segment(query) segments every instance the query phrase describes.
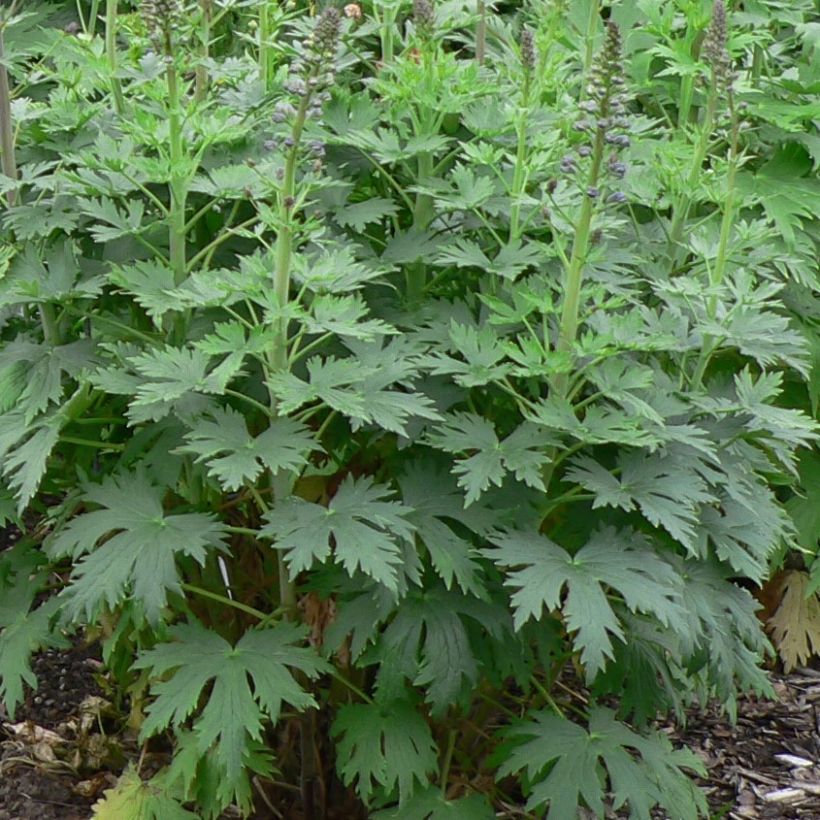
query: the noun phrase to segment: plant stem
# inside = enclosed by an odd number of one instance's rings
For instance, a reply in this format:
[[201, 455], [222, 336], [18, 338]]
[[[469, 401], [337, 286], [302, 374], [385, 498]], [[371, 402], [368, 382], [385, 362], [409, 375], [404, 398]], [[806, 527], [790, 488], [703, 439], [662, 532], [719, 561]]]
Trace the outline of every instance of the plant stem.
[[[168, 93], [169, 149], [171, 169], [170, 190], [169, 233], [170, 265], [174, 273], [175, 284], [179, 286], [185, 278], [187, 269], [186, 260], [186, 221], [187, 180], [184, 170], [184, 150], [179, 83], [175, 64], [169, 62], [166, 73]], [[166, 55], [171, 57], [170, 43]]]
[[446, 797], [448, 779], [457, 737], [457, 730], [451, 729], [448, 733], [448, 740], [442, 765], [440, 775], [440, 786], [442, 795]]
[[[591, 0], [586, 30], [584, 38], [585, 42], [584, 63], [583, 78], [589, 77], [593, 62], [595, 39], [600, 18], [599, 0]], [[580, 99], [583, 100], [586, 96], [586, 86], [581, 89]]]
[[[736, 175], [738, 164], [738, 148], [739, 124], [735, 115], [731, 93], [729, 99], [730, 114], [732, 122], [727, 175], [727, 190], [725, 195], [717, 253], [714, 264], [710, 271], [710, 286], [712, 291], [707, 304], [707, 316], [713, 321], [717, 315], [718, 297], [716, 290], [722, 283], [725, 273], [730, 235], [734, 222], [734, 205], [736, 190]], [[718, 344], [717, 340], [707, 336], [704, 341], [692, 380], [693, 387], [700, 386], [708, 364]]]
[[105, 26], [105, 47], [115, 111], [121, 117], [124, 113], [125, 107], [121, 84], [117, 74], [117, 51], [116, 42], [117, 28], [118, 0], [107, 0]]
[[673, 221], [669, 232], [668, 253], [672, 260], [672, 270], [677, 267], [679, 256], [679, 248], [685, 224], [688, 217], [692, 202], [691, 192], [695, 189], [702, 174], [703, 163], [706, 157], [710, 140], [714, 126], [716, 106], [716, 94], [713, 90], [709, 97], [700, 134], [684, 188], [684, 192], [680, 194], [674, 206], [673, 215]]
[[271, 92], [274, 71], [272, 51], [270, 47], [270, 42], [272, 34], [271, 19], [271, 8], [269, 0], [264, 0], [260, 6], [259, 15], [259, 39], [258, 62], [260, 75], [266, 93]]
[[196, 102], [202, 102], [206, 99], [209, 83], [209, 76], [204, 62], [209, 58], [213, 9], [212, 0], [199, 0], [200, 11], [201, 15], [200, 32], [201, 46], [200, 61], [196, 68], [195, 81], [195, 91], [194, 98]]
[[187, 583], [181, 583], [180, 586], [183, 590], [218, 602], [226, 606], [229, 606], [252, 616], [261, 621], [265, 621], [269, 619], [270, 615], [243, 603], [195, 585]]
[[530, 70], [525, 70], [522, 91], [522, 109], [519, 115], [517, 126], [517, 147], [512, 186], [512, 198], [509, 240], [513, 241], [518, 238], [521, 206], [520, 198], [523, 194], [526, 183], [527, 147], [527, 134], [529, 118]]
[[99, 0], [92, 0], [90, 12], [88, 20], [87, 33], [89, 36], [93, 37], [95, 33], [97, 19], [99, 12]]
[[[564, 286], [564, 293], [558, 338], [556, 351], [570, 355], [576, 339], [580, 309], [580, 301], [583, 279], [583, 269], [588, 255], [595, 200], [584, 192], [584, 197], [576, 229]], [[604, 131], [599, 128], [596, 135], [591, 164], [587, 183], [589, 189], [597, 186], [605, 146]], [[556, 392], [561, 396], [566, 396], [570, 376], [565, 372], [557, 375], [554, 384]]]
[[[2, 170], [4, 175], [14, 180], [18, 178], [15, 154], [14, 133], [10, 104], [11, 96], [8, 68], [5, 62], [5, 48], [4, 41], [5, 23], [0, 21], [0, 150], [2, 154]], [[13, 189], [7, 192], [7, 201], [10, 208], [16, 203], [17, 191]]]
[[486, 50], [487, 23], [486, 14], [486, 5], [484, 0], [477, 0], [478, 21], [476, 31], [476, 36], [475, 57], [479, 65], [483, 65], [485, 60]]

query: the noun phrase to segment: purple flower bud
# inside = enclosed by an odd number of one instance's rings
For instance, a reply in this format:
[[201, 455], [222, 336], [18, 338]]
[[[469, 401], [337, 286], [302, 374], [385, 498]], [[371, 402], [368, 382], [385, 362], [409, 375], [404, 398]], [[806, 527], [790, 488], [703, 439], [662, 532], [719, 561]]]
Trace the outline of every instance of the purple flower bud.
[[560, 164], [563, 170], [576, 170], [577, 168], [576, 162], [574, 157], [570, 155], [566, 155], [560, 159]]
[[598, 109], [598, 104], [593, 100], [585, 100], [579, 103], [579, 108], [584, 111], [590, 113], [595, 113]]
[[590, 186], [587, 190], [586, 193], [589, 198], [595, 199], [600, 196], [600, 192], [598, 188]]
[[609, 163], [608, 168], [612, 175], [619, 179], [623, 179], [627, 170], [627, 166], [623, 163], [618, 161]]
[[614, 204], [620, 204], [626, 202], [627, 198], [625, 194], [621, 191], [616, 191], [609, 195], [607, 199], [607, 203]]
[[573, 130], [580, 132], [584, 132], [589, 130], [591, 126], [590, 122], [586, 120], [577, 120], [573, 125]]
[[289, 136], [284, 139], [283, 144], [286, 148], [291, 148], [294, 146], [295, 142], [293, 138]]
[[264, 141], [263, 146], [266, 151], [275, 151], [278, 147], [278, 141], [273, 139], [269, 139]]
[[578, 148], [578, 155], [582, 157], [589, 157], [592, 153], [592, 148], [587, 145], [583, 145]]

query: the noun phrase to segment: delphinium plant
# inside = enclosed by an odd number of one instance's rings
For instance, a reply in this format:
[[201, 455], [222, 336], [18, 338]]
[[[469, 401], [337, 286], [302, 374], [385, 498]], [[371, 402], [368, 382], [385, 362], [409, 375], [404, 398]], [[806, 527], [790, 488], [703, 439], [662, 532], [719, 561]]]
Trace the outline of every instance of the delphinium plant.
[[[784, 136], [760, 126], [764, 38], [785, 38], [795, 63], [800, 49], [779, 17], [765, 36], [717, 3], [581, 5], [542, 0], [522, 6], [427, 1], [312, 6], [148, 0], [136, 7], [109, 1], [97, 34], [45, 27], [25, 52], [12, 36], [26, 21], [7, 22], [13, 146], [19, 178], [5, 171], [0, 316], [0, 514], [30, 528], [0, 559], [0, 694], [11, 714], [34, 683], [29, 654], [81, 630], [99, 639], [122, 721], [139, 734], [140, 755], [94, 810], [99, 817], [218, 817], [229, 805], [318, 818], [340, 805], [348, 816], [488, 818], [509, 810], [562, 820], [586, 808], [648, 819], [656, 806], [679, 819], [705, 814], [706, 800], [690, 778], [703, 764], [650, 725], [655, 718], [715, 697], [732, 713], [739, 691], [771, 692], [762, 665], [768, 646], [751, 591], [809, 531], [799, 481], [815, 438], [816, 385], [809, 380], [810, 316], [795, 317], [792, 298], [812, 296], [810, 180], [793, 209], [751, 185], [798, 163]], [[769, 112], [789, 107], [769, 86]], [[782, 241], [767, 222], [793, 230]]]

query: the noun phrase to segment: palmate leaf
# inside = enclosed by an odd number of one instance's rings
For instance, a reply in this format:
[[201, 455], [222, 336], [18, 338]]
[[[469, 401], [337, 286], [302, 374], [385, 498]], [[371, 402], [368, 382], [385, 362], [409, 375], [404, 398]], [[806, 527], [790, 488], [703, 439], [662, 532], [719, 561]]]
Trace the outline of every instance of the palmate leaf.
[[331, 731], [336, 738], [337, 769], [345, 785], [350, 786], [355, 782], [358, 795], [368, 803], [376, 786], [381, 786], [389, 795], [397, 786], [401, 805], [413, 796], [416, 781], [424, 784], [437, 765], [437, 750], [429, 726], [410, 703], [402, 699], [385, 703], [351, 704], [340, 707]]
[[215, 743], [215, 756], [223, 770], [228, 787], [240, 780], [252, 740], [261, 740], [264, 719], [277, 721], [283, 702], [299, 710], [316, 706], [314, 699], [294, 679], [291, 669], [296, 669], [311, 679], [330, 668], [312, 650], [298, 645], [306, 638], [306, 629], [284, 621], [273, 628], [247, 631], [234, 647], [220, 636], [196, 623], [171, 627], [172, 642], [161, 644], [141, 654], [134, 664], [134, 668], [150, 670], [152, 675], [161, 679], [154, 683], [151, 690], [156, 699], [151, 704], [140, 736], [147, 738], [168, 727], [181, 728], [200, 703], [205, 688], [211, 685], [204, 704], [194, 723], [200, 754], [205, 754]]
[[197, 816], [183, 808], [178, 801], [166, 791], [161, 776], [144, 782], [133, 768], [129, 767], [120, 777], [114, 787], [105, 791], [103, 797], [95, 803], [92, 809], [92, 820], [196, 820]]
[[404, 598], [394, 618], [386, 628], [371, 656], [381, 661], [377, 679], [379, 697], [387, 700], [402, 696], [407, 680], [426, 690], [426, 699], [435, 718], [441, 716], [449, 706], [467, 703], [478, 678], [479, 668], [471, 644], [467, 626], [470, 620], [483, 629], [483, 635], [499, 641], [510, 634], [512, 625], [507, 610], [499, 605], [480, 601], [472, 597], [435, 587], [422, 594], [412, 591]]
[[418, 537], [427, 549], [434, 568], [448, 590], [454, 582], [465, 592], [481, 597], [486, 594], [480, 576], [479, 553], [465, 536], [468, 532], [480, 535], [488, 533], [496, 523], [496, 517], [476, 504], [465, 510], [463, 496], [452, 477], [438, 469], [434, 463], [420, 461], [410, 466], [398, 480], [404, 504], [412, 509], [407, 519], [415, 526]]
[[587, 456], [575, 459], [566, 474], [566, 479], [577, 482], [594, 494], [593, 509], [605, 506], [614, 506], [629, 511], [637, 508], [655, 526], [661, 526], [674, 538], [691, 551], [695, 552], [699, 505], [715, 500], [702, 477], [694, 470], [683, 471], [674, 459], [665, 459], [659, 454], [625, 453], [619, 458], [620, 476], [615, 475], [593, 459]]
[[452, 472], [459, 476], [458, 485], [466, 490], [465, 507], [478, 500], [491, 484], [500, 487], [509, 472], [532, 488], [544, 490], [541, 468], [549, 461], [547, 449], [557, 441], [544, 432], [543, 428], [525, 422], [502, 441], [498, 438], [492, 422], [472, 413], [458, 413], [448, 417], [430, 433], [429, 440], [433, 446], [445, 452], [456, 454], [473, 453], [456, 462]]
[[[650, 613], [664, 625], [679, 625], [681, 621], [679, 579], [673, 569], [656, 554], [638, 533], [605, 528], [595, 534], [574, 556], [541, 534], [510, 531], [490, 538], [497, 548], [482, 551], [500, 566], [521, 568], [508, 573], [506, 584], [516, 589], [512, 597], [515, 629], [519, 629], [529, 618], [540, 619], [544, 610], [561, 608], [569, 631], [575, 634], [573, 640], [586, 667], [589, 681], [604, 668], [607, 658], [613, 658], [612, 636], [626, 641], [625, 632], [608, 598], [610, 588], [620, 594], [630, 611]], [[566, 586], [567, 593], [562, 602], [562, 592]]]
[[[629, 806], [630, 816], [636, 820], [650, 820], [652, 808], [659, 805], [677, 820], [695, 820], [708, 810], [705, 796], [686, 774], [685, 770], [705, 776], [704, 763], [690, 750], [675, 750], [663, 734], [639, 735], [617, 720], [611, 710], [595, 706], [590, 713], [588, 730], [555, 714], [543, 711], [532, 714], [527, 722], [515, 725], [505, 732], [506, 737], [517, 744], [510, 749], [498, 772], [499, 777], [524, 771], [533, 785], [527, 804], [529, 811], [549, 804], [548, 820], [566, 820], [577, 816], [579, 807], [585, 804], [600, 817], [604, 816], [606, 795], [611, 792], [613, 809]], [[602, 769], [606, 775], [606, 782], [601, 779]]]
[[179, 448], [177, 452], [192, 453], [198, 456], [197, 461], [205, 461], [210, 475], [214, 476], [225, 490], [231, 491], [236, 490], [246, 481], [254, 481], [265, 467], [274, 473], [281, 469], [296, 471], [307, 463], [306, 454], [322, 448], [312, 439], [307, 428], [295, 421], [283, 417], [272, 420], [268, 428], [254, 438], [249, 434], [244, 416], [231, 408], [217, 410], [201, 419], [193, 430], [186, 434], [187, 445]]
[[479, 329], [461, 324], [453, 320], [450, 324], [449, 333], [452, 350], [456, 351], [464, 360], [439, 352], [432, 354], [431, 359], [433, 363], [432, 372], [438, 375], [452, 375], [457, 383], [467, 388], [485, 385], [493, 381], [501, 381], [509, 373], [510, 367], [509, 363], [503, 363], [506, 356], [505, 348], [501, 345], [498, 335], [488, 324]]
[[65, 648], [69, 642], [50, 625], [59, 611], [59, 602], [54, 596], [35, 609], [29, 610], [38, 587], [30, 577], [22, 577], [18, 574], [13, 585], [9, 587], [0, 586], [0, 697], [0, 703], [5, 705], [10, 718], [14, 719], [16, 706], [24, 700], [24, 684], [36, 689], [38, 681], [30, 665], [31, 654], [40, 649], [51, 647]]
[[412, 541], [414, 529], [408, 518], [410, 510], [397, 501], [390, 500], [393, 494], [389, 488], [375, 484], [371, 478], [354, 479], [348, 476], [342, 483], [327, 507], [292, 497], [277, 505], [266, 515], [266, 523], [260, 532], [274, 539], [274, 548], [286, 551], [285, 559], [293, 575], [310, 568], [315, 561], [325, 561], [331, 554], [331, 538], [335, 546], [335, 559], [352, 577], [358, 569], [393, 591], [398, 590], [399, 568], [403, 562], [401, 543]]
[[76, 560], [69, 584], [64, 593], [66, 611], [74, 617], [94, 618], [103, 602], [113, 609], [129, 591], [144, 607], [149, 621], [159, 620], [169, 592], [180, 592], [180, 581], [175, 559], [178, 554], [188, 556], [203, 566], [210, 551], [224, 549], [225, 529], [215, 517], [201, 513], [165, 514], [163, 507], [164, 489], [153, 485], [143, 472], [135, 472], [108, 477], [100, 485], [89, 485], [85, 488], [84, 501], [102, 508], [78, 515], [53, 537], [47, 546], [51, 557], [70, 556]]

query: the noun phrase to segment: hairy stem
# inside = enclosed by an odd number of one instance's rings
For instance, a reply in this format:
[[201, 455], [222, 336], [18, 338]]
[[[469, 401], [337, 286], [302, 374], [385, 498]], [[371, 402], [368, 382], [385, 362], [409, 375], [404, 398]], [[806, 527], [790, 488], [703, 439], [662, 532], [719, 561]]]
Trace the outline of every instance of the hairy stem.
[[169, 150], [171, 169], [170, 189], [169, 232], [170, 265], [174, 273], [175, 284], [179, 285], [185, 278], [187, 269], [186, 256], [186, 224], [187, 178], [184, 172], [184, 148], [179, 81], [175, 65], [169, 62], [166, 73], [168, 96], [169, 141]]
[[[587, 26], [584, 37], [585, 46], [584, 59], [584, 66], [583, 77], [589, 77], [593, 62], [594, 54], [595, 39], [600, 19], [600, 5], [599, 0], [594, 0], [590, 3], [589, 16], [587, 22]], [[582, 87], [580, 98], [583, 100], [586, 96], [586, 89]]]
[[[724, 198], [720, 232], [716, 257], [710, 272], [710, 284], [712, 291], [707, 306], [707, 313], [710, 319], [715, 319], [718, 305], [718, 295], [716, 290], [723, 282], [727, 262], [729, 241], [735, 218], [736, 175], [738, 164], [738, 150], [739, 124], [735, 115], [731, 94], [729, 103], [732, 122], [727, 175], [727, 190]], [[718, 340], [707, 336], [704, 341], [692, 380], [693, 387], [700, 386], [710, 360], [718, 345]]]
[[[5, 62], [5, 53], [4, 36], [5, 24], [0, 21], [0, 150], [2, 154], [2, 170], [4, 175], [14, 180], [18, 178], [15, 154], [14, 132], [10, 106], [11, 96], [8, 68]], [[16, 203], [17, 191], [12, 189], [7, 192], [7, 202], [10, 207]]]
[[201, 41], [200, 52], [200, 61], [196, 68], [195, 81], [195, 102], [202, 102], [206, 99], [209, 83], [209, 78], [205, 62], [209, 58], [213, 9], [212, 0], [199, 0], [201, 18], [200, 23], [200, 37]]
[[487, 22], [486, 16], [487, 12], [484, 0], [477, 0], [478, 21], [476, 31], [475, 57], [479, 65], [484, 64], [486, 52]]
[[118, 0], [107, 0], [106, 7], [105, 30], [105, 48], [111, 86], [111, 90], [116, 113], [121, 116], [125, 113], [125, 106], [121, 84], [117, 72], [118, 68], [116, 39], [117, 33]]
[[265, 0], [260, 6], [259, 15], [259, 39], [258, 62], [260, 75], [266, 94], [272, 90], [274, 70], [274, 56], [271, 46], [272, 33], [271, 6], [269, 0]]
[[[565, 279], [562, 309], [556, 351], [570, 355], [576, 339], [580, 312], [580, 299], [583, 281], [583, 269], [588, 255], [595, 200], [585, 193], [580, 214], [577, 222], [573, 244]], [[588, 188], [595, 188], [598, 182], [605, 148], [604, 131], [599, 128], [596, 136], [587, 184]], [[554, 384], [555, 391], [562, 396], [566, 396], [569, 383], [568, 373], [559, 373], [556, 377]]]

